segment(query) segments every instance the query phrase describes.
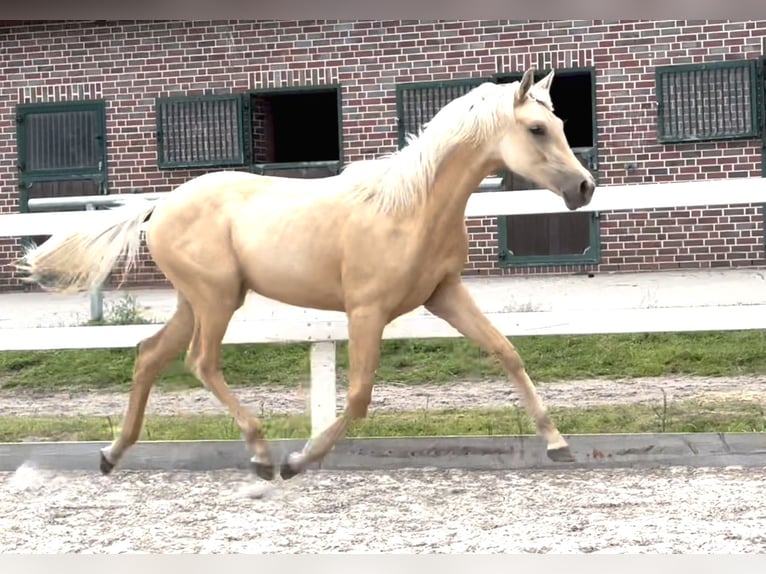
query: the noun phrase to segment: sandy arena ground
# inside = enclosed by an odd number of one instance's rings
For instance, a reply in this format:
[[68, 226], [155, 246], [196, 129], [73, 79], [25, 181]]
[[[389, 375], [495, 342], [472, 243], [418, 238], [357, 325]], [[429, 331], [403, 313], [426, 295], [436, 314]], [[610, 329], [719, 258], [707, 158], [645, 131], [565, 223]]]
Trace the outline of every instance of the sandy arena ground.
[[[410, 553], [514, 552], [535, 553], [766, 553], [766, 506], [763, 502], [766, 469], [688, 469], [679, 467], [650, 470], [615, 469], [506, 472], [419, 470], [347, 473], [320, 471], [268, 487], [239, 471], [200, 473], [131, 472], [120, 470], [108, 478], [93, 472], [50, 473], [23, 466], [14, 473], [0, 473], [0, 553], [234, 552], [247, 553], [385, 552]], [[548, 405], [578, 406], [662, 401], [662, 389], [670, 400], [722, 396], [766, 400], [766, 381], [755, 378], [676, 378], [627, 381], [578, 381], [540, 385], [540, 393]], [[505, 380], [447, 385], [377, 386], [372, 409], [379, 411], [476, 406], [501, 406], [516, 403], [516, 394]], [[67, 414], [121, 415], [127, 400], [126, 393], [59, 393], [36, 396], [0, 389], [0, 415]], [[308, 389], [255, 387], [235, 391], [257, 413], [305, 413]], [[178, 392], [154, 392], [147, 411], [155, 413], [225, 413], [205, 389]], [[337, 403], [343, 405], [345, 389], [340, 388]]]
[[249, 497], [256, 488], [263, 494], [263, 483], [253, 484], [244, 472], [230, 471], [205, 473], [119, 472], [109, 478], [93, 473], [47, 473], [24, 467], [13, 473], [0, 473], [0, 551], [8, 553], [119, 553], [123, 552], [192, 553], [470, 553], [757, 553], [766, 551], [766, 507], [763, 503], [766, 469], [574, 470], [563, 472], [478, 472], [427, 470], [401, 470], [393, 473], [320, 471], [271, 487], [262, 499]]

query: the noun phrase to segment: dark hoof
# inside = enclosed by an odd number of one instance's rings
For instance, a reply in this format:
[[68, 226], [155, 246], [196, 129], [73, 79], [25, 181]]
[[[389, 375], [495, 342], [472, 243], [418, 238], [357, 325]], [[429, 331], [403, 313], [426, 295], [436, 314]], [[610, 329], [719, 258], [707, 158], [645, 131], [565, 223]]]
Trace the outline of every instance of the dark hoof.
[[554, 449], [548, 449], [547, 454], [548, 458], [555, 462], [573, 462], [576, 460], [571, 451], [568, 445]]
[[280, 465], [280, 475], [283, 480], [288, 480], [299, 474], [301, 470], [295, 470], [292, 465], [285, 461]]
[[108, 460], [103, 453], [100, 453], [100, 470], [103, 475], [109, 475], [114, 468], [116, 466]]
[[253, 473], [262, 479], [269, 481], [273, 480], [274, 476], [274, 466], [271, 464], [267, 464], [256, 462], [251, 462], [251, 469]]

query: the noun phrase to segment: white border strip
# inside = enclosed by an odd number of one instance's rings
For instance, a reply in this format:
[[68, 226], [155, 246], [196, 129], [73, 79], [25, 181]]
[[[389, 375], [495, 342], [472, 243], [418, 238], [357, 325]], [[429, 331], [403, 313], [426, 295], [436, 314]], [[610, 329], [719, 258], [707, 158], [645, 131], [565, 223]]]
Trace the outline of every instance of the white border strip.
[[[505, 336], [620, 334], [630, 333], [758, 330], [766, 328], [766, 304], [746, 305], [690, 307], [610, 309], [603, 313], [595, 313], [591, 310], [573, 310], [530, 312], [491, 312], [486, 315]], [[133, 348], [141, 340], [153, 335], [161, 328], [161, 324], [54, 327], [0, 328], [0, 351], [22, 351], [78, 349]], [[289, 342], [343, 341], [348, 339], [347, 319], [285, 319], [236, 320], [231, 322], [224, 337], [224, 344], [243, 344]], [[383, 339], [455, 338], [462, 336], [447, 323], [431, 315], [414, 312], [391, 321], [384, 331]]]
[[[503, 470], [638, 467], [675, 465], [719, 467], [723, 466], [766, 467], [766, 433], [641, 433], [637, 434], [574, 435], [567, 437], [576, 460], [573, 464], [552, 462], [546, 457], [544, 440], [536, 436], [371, 438], [346, 439], [340, 442], [321, 465], [323, 469], [352, 471], [427, 468], [489, 470]], [[172, 441], [138, 442], [125, 456], [118, 469], [149, 471], [201, 471], [248, 468], [249, 456], [243, 440], [221, 441]], [[88, 470], [98, 472], [99, 450], [108, 443], [102, 442], [0, 443], [0, 471], [14, 471], [24, 463], [61, 471]], [[270, 440], [276, 457], [302, 448], [305, 440]]]

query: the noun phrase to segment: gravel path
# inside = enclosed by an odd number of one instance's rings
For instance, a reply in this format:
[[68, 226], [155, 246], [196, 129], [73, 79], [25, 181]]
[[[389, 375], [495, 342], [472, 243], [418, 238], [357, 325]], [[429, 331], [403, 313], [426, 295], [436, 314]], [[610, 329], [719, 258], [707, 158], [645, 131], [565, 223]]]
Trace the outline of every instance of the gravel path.
[[[603, 404], [658, 403], [662, 401], [664, 390], [670, 402], [700, 397], [710, 398], [729, 397], [756, 399], [766, 403], [766, 378], [742, 377], [713, 378], [691, 377], [649, 378], [622, 381], [594, 380], [573, 381], [538, 385], [541, 397], [548, 406], [587, 406]], [[375, 387], [371, 411], [386, 412], [403, 410], [505, 406], [518, 403], [516, 391], [505, 380], [436, 385], [428, 384], [406, 386], [394, 385], [379, 385]], [[0, 416], [61, 414], [106, 416], [123, 414], [127, 399], [127, 392], [75, 392], [33, 393], [10, 389], [0, 390]], [[264, 387], [237, 388], [235, 392], [243, 402], [259, 414], [284, 414], [305, 412], [308, 404], [308, 387]], [[157, 414], [201, 413], [222, 414], [223, 408], [206, 389], [193, 389], [185, 391], [165, 392], [154, 390], [146, 412]], [[345, 388], [339, 385], [338, 407], [345, 403]]]
[[616, 469], [521, 472], [478, 472], [404, 469], [396, 472], [311, 473], [272, 487], [263, 499], [247, 497], [256, 487], [244, 473], [231, 471], [204, 473], [143, 473], [122, 471], [109, 478], [92, 473], [44, 473], [24, 466], [14, 473], [0, 473], [0, 553], [119, 553], [123, 552], [260, 553], [335, 553], [356, 552], [417, 553], [508, 552], [543, 553], [766, 553], [766, 507], [762, 504], [766, 480], [766, 469], [699, 469], [669, 468], [652, 470]]

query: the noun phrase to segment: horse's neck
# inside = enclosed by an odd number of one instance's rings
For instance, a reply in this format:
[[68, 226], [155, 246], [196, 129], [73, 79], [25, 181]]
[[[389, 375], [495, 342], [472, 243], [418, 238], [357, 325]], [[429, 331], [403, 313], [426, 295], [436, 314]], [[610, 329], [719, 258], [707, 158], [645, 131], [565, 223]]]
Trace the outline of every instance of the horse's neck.
[[458, 221], [462, 225], [465, 215], [466, 205], [471, 194], [476, 191], [484, 178], [494, 173], [499, 166], [495, 165], [481, 150], [467, 146], [462, 146], [452, 150], [446, 158], [441, 162], [428, 194], [425, 209], [427, 219], [434, 225], [451, 224]]

